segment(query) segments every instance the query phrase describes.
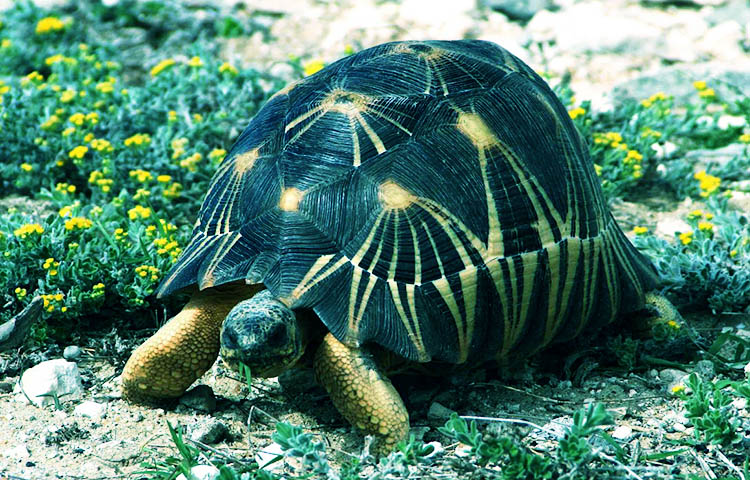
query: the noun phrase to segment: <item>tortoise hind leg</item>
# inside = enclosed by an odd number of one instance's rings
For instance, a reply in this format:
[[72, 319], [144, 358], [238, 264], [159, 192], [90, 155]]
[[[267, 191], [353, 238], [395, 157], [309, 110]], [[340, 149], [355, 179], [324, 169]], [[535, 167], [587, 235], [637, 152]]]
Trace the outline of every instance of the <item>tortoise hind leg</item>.
[[334, 404], [341, 414], [353, 425], [376, 438], [374, 446], [375, 454], [384, 455], [390, 452], [398, 442], [405, 439], [409, 431], [409, 422], [408, 413], [401, 398], [390, 381], [378, 367], [370, 356], [362, 350], [348, 347], [337, 340], [332, 334], [328, 333], [317, 351], [314, 362], [315, 376], [328, 392]]

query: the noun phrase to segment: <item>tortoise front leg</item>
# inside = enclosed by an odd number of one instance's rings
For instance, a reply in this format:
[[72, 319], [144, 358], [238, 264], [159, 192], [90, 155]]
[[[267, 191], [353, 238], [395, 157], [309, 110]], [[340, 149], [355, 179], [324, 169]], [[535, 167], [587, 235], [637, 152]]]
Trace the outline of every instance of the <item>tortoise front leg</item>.
[[220, 330], [223, 320], [235, 305], [260, 290], [263, 286], [254, 286], [231, 284], [211, 288], [195, 293], [179, 314], [173, 317], [150, 338], [134, 351], [125, 366], [122, 375], [122, 391], [124, 399], [137, 403], [157, 403], [162, 400], [178, 398], [201, 376], [212, 366], [218, 355]]
[[366, 433], [375, 436], [374, 454], [388, 454], [398, 442], [406, 438], [409, 431], [409, 422], [408, 413], [401, 398], [391, 383], [367, 353], [360, 349], [348, 347], [337, 340], [332, 334], [328, 333], [317, 351], [314, 362], [315, 376], [328, 392], [334, 404], [341, 414], [352, 424]]

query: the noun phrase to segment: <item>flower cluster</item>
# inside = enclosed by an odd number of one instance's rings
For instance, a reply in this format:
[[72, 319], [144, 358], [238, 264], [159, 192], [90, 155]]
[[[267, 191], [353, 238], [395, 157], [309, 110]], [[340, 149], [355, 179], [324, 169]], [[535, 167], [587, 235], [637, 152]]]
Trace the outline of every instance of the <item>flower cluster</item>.
[[705, 170], [702, 170], [694, 174], [694, 178], [699, 181], [700, 196], [705, 198], [710, 196], [717, 191], [721, 183], [721, 179], [713, 175], [707, 174]]
[[135, 268], [135, 272], [139, 277], [144, 278], [148, 277], [152, 281], [156, 282], [159, 278], [159, 274], [160, 272], [158, 268], [150, 265], [142, 265]]
[[84, 230], [92, 227], [93, 224], [91, 220], [84, 217], [77, 216], [79, 217], [73, 217], [65, 221], [65, 229], [68, 231], [80, 230]]
[[32, 224], [25, 224], [18, 228], [14, 230], [14, 235], [19, 238], [24, 239], [30, 236], [36, 235], [40, 235], [44, 232], [44, 228], [38, 223], [34, 223]]

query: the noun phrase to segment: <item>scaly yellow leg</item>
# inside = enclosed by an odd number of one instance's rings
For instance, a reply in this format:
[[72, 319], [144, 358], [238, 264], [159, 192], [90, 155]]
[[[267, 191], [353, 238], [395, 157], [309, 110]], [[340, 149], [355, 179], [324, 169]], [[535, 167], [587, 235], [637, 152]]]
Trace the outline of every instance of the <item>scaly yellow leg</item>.
[[376, 438], [374, 446], [374, 454], [387, 454], [395, 447], [397, 443], [407, 437], [409, 430], [409, 417], [402, 400], [390, 381], [380, 370], [370, 356], [362, 350], [348, 347], [337, 340], [332, 334], [328, 333], [317, 351], [314, 363], [315, 376], [328, 392], [334, 404], [341, 414], [353, 425]]
[[180, 313], [173, 317], [150, 338], [134, 351], [125, 366], [122, 375], [122, 391], [124, 399], [137, 403], [157, 403], [162, 400], [178, 398], [201, 376], [212, 366], [218, 355], [220, 330], [223, 320], [235, 305], [263, 288], [260, 286], [230, 284], [211, 288], [195, 293]]

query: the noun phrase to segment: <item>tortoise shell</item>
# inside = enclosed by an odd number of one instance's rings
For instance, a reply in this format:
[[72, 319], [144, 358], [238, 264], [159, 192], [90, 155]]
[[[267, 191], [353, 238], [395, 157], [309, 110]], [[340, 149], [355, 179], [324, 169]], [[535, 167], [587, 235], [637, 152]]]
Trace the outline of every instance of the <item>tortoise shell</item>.
[[386, 43], [349, 56], [275, 94], [255, 116], [216, 171], [201, 208], [191, 241], [159, 288], [160, 296], [196, 282], [201, 289], [237, 280], [264, 285], [290, 308], [312, 308], [334, 336], [352, 347], [372, 341], [410, 360], [455, 362], [530, 354], [553, 341], [575, 337], [586, 326], [603, 326], [621, 314], [641, 307], [656, 278], [652, 265], [632, 247], [609, 212], [586, 147], [561, 103], [543, 80], [519, 59], [491, 42], [466, 40]]

